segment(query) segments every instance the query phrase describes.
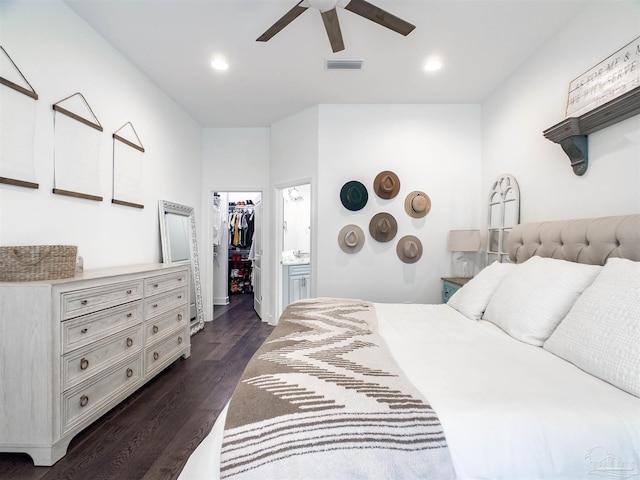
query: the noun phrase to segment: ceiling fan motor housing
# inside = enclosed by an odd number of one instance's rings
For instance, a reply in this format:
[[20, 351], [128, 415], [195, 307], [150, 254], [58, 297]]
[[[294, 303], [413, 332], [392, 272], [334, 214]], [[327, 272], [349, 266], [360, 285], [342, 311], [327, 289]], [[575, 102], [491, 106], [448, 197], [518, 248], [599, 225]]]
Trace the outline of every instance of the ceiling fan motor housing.
[[306, 0], [310, 7], [316, 8], [322, 12], [335, 8], [337, 4], [337, 0]]

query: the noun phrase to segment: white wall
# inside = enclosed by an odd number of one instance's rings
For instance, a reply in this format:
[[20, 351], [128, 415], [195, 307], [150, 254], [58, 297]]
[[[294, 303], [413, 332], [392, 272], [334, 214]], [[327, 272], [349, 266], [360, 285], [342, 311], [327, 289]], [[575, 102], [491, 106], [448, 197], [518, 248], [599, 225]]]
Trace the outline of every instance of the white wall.
[[[211, 207], [213, 191], [226, 192], [262, 192], [262, 201], [269, 205], [269, 162], [270, 128], [209, 128], [203, 130], [202, 200], [203, 211], [208, 212], [207, 221], [203, 222], [202, 229], [206, 234], [203, 246], [202, 264], [203, 278], [202, 290], [205, 309], [205, 317], [208, 321], [213, 318], [214, 300], [226, 295], [226, 267], [216, 271], [222, 278], [214, 279], [214, 263], [212, 247], [212, 216]], [[270, 222], [268, 209], [264, 208], [263, 226]], [[263, 238], [263, 249], [267, 256], [270, 249], [267, 239]], [[266, 280], [262, 283], [267, 287], [271, 282]], [[265, 280], [270, 278], [265, 271]]]
[[[196, 220], [200, 219], [202, 130], [190, 117], [60, 1], [24, 2], [10, 0], [0, 2], [0, 42], [39, 95], [36, 108], [36, 128], [34, 136], [35, 176], [40, 188], [35, 190], [0, 184], [0, 244], [76, 244], [87, 268], [161, 261], [157, 201], [163, 199], [196, 207]], [[53, 195], [54, 127], [52, 105], [76, 92], [82, 93], [104, 129], [100, 137], [100, 194], [105, 198], [102, 202]], [[113, 148], [111, 134], [128, 122], [132, 122], [145, 149], [142, 191], [144, 210], [111, 204]]]
[[[480, 194], [480, 107], [476, 105], [321, 105], [320, 110], [318, 196], [318, 229], [317, 295], [322, 296], [347, 296], [383, 302], [420, 302], [439, 303], [441, 296], [441, 276], [451, 276], [450, 253], [446, 251], [447, 232], [452, 229], [479, 228], [481, 208], [477, 200]], [[391, 242], [381, 243], [373, 240], [369, 233], [369, 221], [373, 215], [383, 211], [393, 214], [398, 223], [398, 234]], [[340, 202], [339, 193], [343, 185], [350, 180], [359, 180], [368, 188], [369, 200], [362, 210], [355, 212], [348, 211]], [[351, 223], [359, 225], [365, 233], [366, 239], [363, 249], [354, 255], [345, 253], [338, 247], [337, 234], [343, 226]], [[377, 174], [385, 170], [395, 171], [401, 182], [400, 192], [393, 200], [382, 200], [373, 193], [373, 182]], [[396, 243], [403, 235], [416, 235], [423, 243], [423, 257], [415, 264], [404, 264], [396, 255]], [[413, 219], [404, 210], [404, 198], [413, 190], [424, 191], [432, 201], [431, 213], [421, 219]]]
[[268, 262], [269, 274], [268, 279], [273, 283], [267, 286], [272, 302], [269, 308], [269, 323], [276, 323], [281, 307], [281, 296], [278, 285], [282, 285], [281, 253], [283, 249], [282, 228], [283, 221], [282, 200], [275, 201], [280, 189], [306, 183], [310, 184], [311, 212], [311, 254], [310, 258], [311, 282], [311, 295], [315, 296], [317, 280], [316, 266], [319, 259], [317, 245], [318, 235], [314, 234], [317, 230], [317, 220], [316, 207], [318, 203], [317, 192], [319, 147], [318, 142], [318, 105], [275, 123], [271, 127], [270, 163], [271, 195], [274, 200], [270, 208], [272, 221], [268, 224], [264, 224], [264, 231], [272, 256]]
[[576, 176], [571, 169], [569, 160], [560, 146], [543, 137], [542, 131], [563, 120], [569, 82], [591, 68], [640, 35], [640, 2], [636, 0], [623, 0], [590, 6], [567, 25], [532, 57], [482, 105], [483, 144], [482, 153], [482, 203], [487, 199], [492, 181], [501, 173], [512, 173], [519, 182], [521, 194], [521, 221], [533, 221], [640, 213], [640, 115], [595, 133], [589, 136], [589, 169], [583, 177]]

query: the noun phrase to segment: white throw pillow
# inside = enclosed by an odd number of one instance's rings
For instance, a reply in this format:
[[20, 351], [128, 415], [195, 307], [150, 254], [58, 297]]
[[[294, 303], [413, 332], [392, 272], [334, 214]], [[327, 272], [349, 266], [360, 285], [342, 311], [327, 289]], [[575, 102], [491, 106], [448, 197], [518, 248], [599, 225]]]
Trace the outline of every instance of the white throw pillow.
[[456, 291], [447, 304], [461, 313], [471, 319], [478, 320], [482, 317], [492, 295], [500, 283], [516, 266], [516, 264], [495, 262], [482, 270], [464, 286]]
[[564, 319], [544, 345], [545, 349], [574, 364], [585, 371], [634, 395], [640, 397], [640, 263], [611, 257], [607, 262], [591, 286], [587, 288]]
[[499, 285], [486, 308], [483, 319], [494, 323], [518, 340], [541, 347], [562, 319], [568, 312], [584, 289], [590, 285], [602, 267], [594, 265], [587, 265], [556, 259], [534, 256], [509, 273]]

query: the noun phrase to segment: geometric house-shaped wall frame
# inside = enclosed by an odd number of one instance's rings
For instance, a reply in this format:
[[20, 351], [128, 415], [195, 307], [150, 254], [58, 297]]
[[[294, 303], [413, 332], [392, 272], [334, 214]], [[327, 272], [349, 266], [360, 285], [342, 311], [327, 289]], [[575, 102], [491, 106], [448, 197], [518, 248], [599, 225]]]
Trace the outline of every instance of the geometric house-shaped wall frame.
[[102, 201], [103, 197], [99, 193], [100, 189], [99, 172], [100, 135], [103, 129], [88, 103], [82, 94], [78, 92], [53, 104], [54, 116], [54, 184], [53, 193], [63, 195], [98, 201]]
[[39, 188], [39, 184], [35, 182], [34, 153], [34, 139], [36, 127], [36, 103], [38, 95], [4, 48], [0, 45], [0, 183], [5, 184], [35, 189]]
[[143, 158], [145, 150], [136, 131], [130, 121], [113, 133], [113, 167], [112, 190], [112, 203], [135, 208], [144, 208], [143, 202]]

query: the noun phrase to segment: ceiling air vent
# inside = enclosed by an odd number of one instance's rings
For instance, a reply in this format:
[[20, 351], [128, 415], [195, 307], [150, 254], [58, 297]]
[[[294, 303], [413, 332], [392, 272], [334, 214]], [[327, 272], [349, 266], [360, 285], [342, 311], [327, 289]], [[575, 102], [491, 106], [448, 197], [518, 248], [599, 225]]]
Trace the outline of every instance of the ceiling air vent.
[[329, 70], [358, 70], [362, 69], [362, 65], [363, 61], [361, 60], [326, 60], [326, 68]]

